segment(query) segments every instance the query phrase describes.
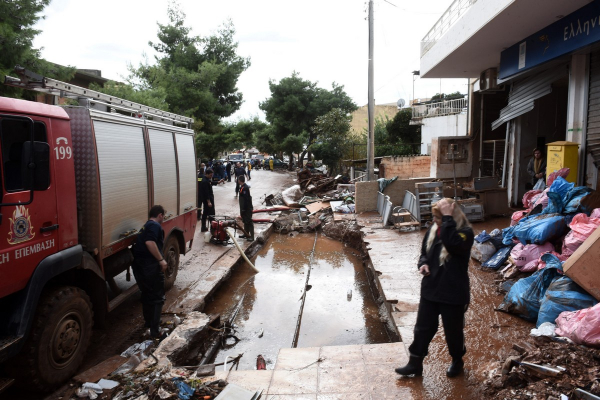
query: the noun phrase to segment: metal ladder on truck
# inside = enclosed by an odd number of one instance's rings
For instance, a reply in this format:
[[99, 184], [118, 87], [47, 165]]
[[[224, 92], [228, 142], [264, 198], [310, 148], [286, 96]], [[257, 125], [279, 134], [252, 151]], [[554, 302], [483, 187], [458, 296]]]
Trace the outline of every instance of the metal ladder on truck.
[[80, 106], [146, 119], [165, 124], [184, 127], [190, 129], [194, 120], [191, 118], [165, 111], [99, 92], [60, 81], [37, 74], [20, 66], [16, 66], [14, 70], [19, 78], [9, 76], [5, 76], [4, 84], [6, 85], [34, 91], [62, 98], [66, 98], [78, 101]]

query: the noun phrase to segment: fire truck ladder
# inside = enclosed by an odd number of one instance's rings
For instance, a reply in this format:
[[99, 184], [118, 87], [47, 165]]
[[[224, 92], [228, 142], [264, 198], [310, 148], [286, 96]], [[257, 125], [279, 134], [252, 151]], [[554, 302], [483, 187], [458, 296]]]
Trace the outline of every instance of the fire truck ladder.
[[19, 78], [9, 76], [5, 76], [4, 84], [15, 87], [32, 90], [51, 95], [77, 100], [81, 106], [103, 110], [109, 110], [113, 112], [119, 111], [140, 118], [142, 117], [154, 121], [174, 125], [182, 125], [189, 129], [194, 120], [190, 118], [140, 104], [92, 90], [63, 82], [34, 73], [20, 66], [16, 66], [14, 70]]

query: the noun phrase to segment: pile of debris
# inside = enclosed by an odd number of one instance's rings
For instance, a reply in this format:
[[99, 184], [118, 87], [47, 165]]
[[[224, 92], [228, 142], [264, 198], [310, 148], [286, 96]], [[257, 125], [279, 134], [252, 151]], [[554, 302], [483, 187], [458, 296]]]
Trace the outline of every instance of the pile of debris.
[[600, 312], [598, 279], [585, 272], [581, 265], [586, 248], [596, 244], [600, 234], [600, 195], [586, 187], [577, 187], [563, 179], [570, 173], [567, 168], [552, 173], [548, 179], [548, 188], [526, 192], [522, 201], [527, 210], [514, 212], [511, 219], [511, 225], [502, 230], [496, 229], [488, 234], [484, 231], [477, 235], [471, 256], [482, 263], [482, 267], [499, 271], [499, 290], [507, 294], [496, 310], [515, 314], [524, 319], [536, 323], [530, 334], [535, 337], [535, 344], [525, 344], [512, 347], [518, 352], [509, 357], [487, 382], [487, 391], [496, 398], [523, 399], [527, 398], [562, 399], [576, 391], [600, 394], [600, 352], [589, 347], [600, 347]]
[[600, 395], [600, 351], [582, 346], [541, 336], [534, 338], [533, 342], [524, 342], [513, 346], [514, 353], [506, 358], [503, 363], [491, 372], [489, 377], [485, 382], [485, 393], [489, 398], [506, 399], [563, 399], [565, 395], [569, 398], [584, 398], [593, 399], [594, 397], [579, 396], [586, 393], [594, 395]]
[[[342, 176], [330, 177], [308, 169], [304, 169], [298, 172], [298, 184], [291, 186], [280, 193], [268, 195], [265, 199], [265, 204], [274, 208], [254, 211], [259, 212], [275, 210], [279, 215], [272, 221], [277, 232], [285, 234], [293, 232], [299, 232], [303, 233], [312, 232], [322, 227], [325, 234], [329, 236], [353, 245], [360, 245], [361, 239], [359, 228], [354, 222], [355, 202], [354, 191], [355, 185]], [[344, 221], [340, 224], [331, 224], [338, 221]], [[263, 221], [255, 218], [256, 222]]]

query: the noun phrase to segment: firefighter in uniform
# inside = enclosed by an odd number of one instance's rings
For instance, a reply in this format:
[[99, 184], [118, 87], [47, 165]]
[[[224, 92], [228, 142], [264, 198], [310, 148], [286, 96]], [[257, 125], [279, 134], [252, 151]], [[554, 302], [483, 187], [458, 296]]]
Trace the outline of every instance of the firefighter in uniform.
[[253, 209], [252, 198], [250, 192], [250, 188], [245, 182], [245, 175], [241, 175], [237, 178], [240, 186], [239, 197], [240, 214], [244, 225], [244, 230], [249, 236], [244, 235], [239, 237], [245, 238], [249, 241], [254, 241], [254, 227], [252, 219]]
[[201, 231], [204, 232], [208, 231], [207, 220], [209, 216], [214, 216], [215, 214], [214, 197], [212, 185], [213, 172], [210, 168], [205, 171], [204, 177], [197, 180], [199, 181], [198, 186], [199, 196], [202, 203], [203, 211], [201, 221]]
[[132, 268], [136, 281], [141, 292], [141, 300], [145, 327], [150, 329], [150, 336], [154, 339], [160, 339], [160, 322], [165, 296], [165, 278], [164, 271], [168, 268], [162, 252], [164, 244], [164, 232], [161, 226], [164, 219], [165, 209], [159, 205], [154, 205], [149, 212], [149, 219], [141, 230], [133, 247], [134, 261]]

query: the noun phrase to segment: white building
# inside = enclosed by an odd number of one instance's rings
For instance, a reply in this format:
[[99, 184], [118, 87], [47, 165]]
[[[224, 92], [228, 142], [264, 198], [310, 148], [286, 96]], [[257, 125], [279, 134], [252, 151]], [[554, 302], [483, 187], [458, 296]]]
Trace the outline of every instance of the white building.
[[496, 176], [507, 189], [510, 204], [518, 203], [531, 180], [526, 171], [526, 166], [535, 147], [545, 148], [546, 143], [565, 140], [578, 143], [580, 155], [577, 182], [595, 188], [598, 184], [598, 166], [600, 162], [600, 0], [455, 0], [421, 42], [421, 78], [470, 78], [469, 102], [466, 132], [471, 136], [474, 176]]

